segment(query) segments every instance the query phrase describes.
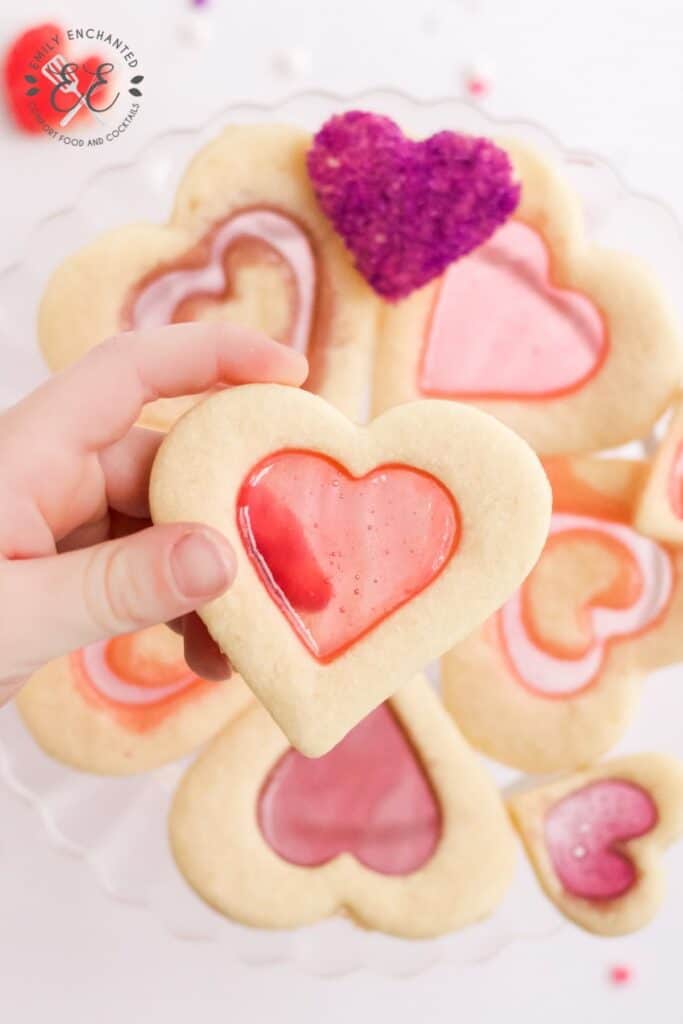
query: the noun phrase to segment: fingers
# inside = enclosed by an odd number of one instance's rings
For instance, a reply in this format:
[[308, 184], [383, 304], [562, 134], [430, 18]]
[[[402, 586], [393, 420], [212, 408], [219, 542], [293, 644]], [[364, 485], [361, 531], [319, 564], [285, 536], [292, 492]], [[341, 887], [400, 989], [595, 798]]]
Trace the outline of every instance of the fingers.
[[22, 678], [50, 659], [93, 642], [183, 616], [222, 593], [231, 583], [235, 574], [235, 558], [229, 543], [221, 534], [207, 527], [190, 524], [174, 524], [152, 527], [125, 538], [80, 551], [39, 559], [4, 563], [0, 568], [0, 607], [4, 608], [0, 629], [0, 662], [4, 678]]
[[102, 543], [110, 537], [110, 515], [106, 512], [105, 515], [87, 523], [81, 525], [61, 539], [57, 545], [57, 552], [64, 553], [92, 546]]
[[119, 335], [94, 348], [80, 361], [54, 377], [26, 398], [15, 410], [22, 418], [22, 428], [28, 431], [36, 417], [65, 443], [83, 450], [96, 451], [117, 441], [134, 425], [146, 403], [158, 398], [200, 393], [216, 385], [252, 382], [274, 382], [296, 385], [303, 383], [308, 371], [307, 361], [301, 354], [252, 330], [222, 323], [187, 323]]
[[57, 545], [57, 552], [62, 553], [96, 545], [110, 539], [118, 539], [140, 531], [152, 525], [150, 517], [133, 517], [108, 509], [104, 515], [82, 524], [61, 539]]
[[133, 427], [123, 438], [99, 452], [99, 460], [105, 477], [108, 505], [118, 511], [134, 517], [149, 517], [149, 504], [148, 499], [149, 481], [152, 465], [159, 447], [164, 438], [164, 434], [139, 427]]
[[192, 670], [198, 675], [205, 679], [220, 681], [230, 677], [231, 669], [229, 661], [212, 638], [202, 620], [195, 614], [191, 614], [185, 617], [183, 624], [184, 647], [185, 659]]

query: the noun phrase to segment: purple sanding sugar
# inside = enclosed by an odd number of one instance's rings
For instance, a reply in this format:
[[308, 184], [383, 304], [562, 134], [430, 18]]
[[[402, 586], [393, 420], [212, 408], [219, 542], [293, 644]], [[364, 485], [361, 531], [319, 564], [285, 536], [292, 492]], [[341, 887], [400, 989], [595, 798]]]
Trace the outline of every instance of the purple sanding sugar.
[[374, 289], [387, 300], [397, 301], [441, 274], [449, 264], [485, 242], [516, 208], [520, 194], [508, 155], [489, 140], [444, 131], [418, 142], [406, 138], [391, 119], [358, 110], [330, 118], [316, 135], [307, 157], [308, 171], [320, 205], [355, 258], [356, 267]]

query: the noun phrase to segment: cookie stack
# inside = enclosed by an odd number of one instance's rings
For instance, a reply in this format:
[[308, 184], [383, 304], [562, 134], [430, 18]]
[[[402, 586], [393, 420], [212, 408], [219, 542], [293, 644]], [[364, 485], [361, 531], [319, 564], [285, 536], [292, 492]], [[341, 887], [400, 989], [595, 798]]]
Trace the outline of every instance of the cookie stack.
[[[145, 410], [144, 425], [168, 432], [155, 463], [149, 496], [155, 521], [205, 521], [228, 536], [239, 562], [235, 585], [199, 614], [240, 675], [218, 685], [196, 678], [164, 626], [81, 650], [40, 670], [18, 698], [27, 726], [47, 753], [88, 772], [136, 773], [176, 759], [210, 741], [179, 786], [170, 817], [171, 846], [183, 875], [205, 900], [234, 920], [265, 928], [291, 928], [343, 911], [364, 926], [418, 938], [456, 930], [494, 911], [513, 877], [518, 833], [545, 891], [563, 913], [591, 931], [616, 935], [646, 924], [663, 897], [658, 853], [683, 830], [683, 764], [654, 752], [601, 762], [636, 712], [640, 685], [651, 669], [683, 660], [683, 414], [675, 412], [653, 460], [604, 456], [605, 450], [644, 438], [678, 398], [683, 355], [675, 319], [656, 279], [631, 255], [596, 249], [585, 237], [578, 199], [540, 155], [511, 140], [495, 142], [445, 131], [417, 143], [385, 117], [355, 110], [328, 120], [314, 138], [289, 126], [232, 126], [194, 158], [181, 181], [168, 225], [128, 225], [98, 238], [55, 271], [40, 306], [40, 339], [49, 366], [59, 369], [114, 332], [187, 320], [230, 320], [254, 326], [307, 354], [311, 369], [305, 390], [252, 384], [205, 397], [156, 401]], [[528, 775], [552, 774], [550, 782], [521, 779], [507, 799], [489, 777], [477, 751]], [[442, 700], [421, 672], [438, 662]]]

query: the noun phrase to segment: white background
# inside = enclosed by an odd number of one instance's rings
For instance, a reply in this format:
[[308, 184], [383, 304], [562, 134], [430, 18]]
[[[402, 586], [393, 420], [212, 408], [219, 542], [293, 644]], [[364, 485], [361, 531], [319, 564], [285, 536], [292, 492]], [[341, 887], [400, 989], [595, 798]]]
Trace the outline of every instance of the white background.
[[[309, 84], [345, 92], [388, 84], [424, 97], [460, 93], [468, 64], [492, 63], [495, 87], [483, 102], [493, 113], [538, 120], [571, 147], [594, 150], [616, 164], [632, 186], [667, 200], [683, 218], [683, 11], [678, 0], [515, 0], [437, 0], [423, 4], [392, 0], [350, 0], [334, 6], [311, 0], [255, 0], [245, 5], [214, 0], [201, 15], [212, 38], [202, 48], [182, 40], [189, 7], [183, 0], [75, 0], [65, 5], [22, 0], [20, 21], [10, 0], [0, 0], [0, 43], [28, 21], [53, 17], [65, 24], [94, 24], [125, 36], [139, 55], [146, 82], [142, 113], [125, 137], [99, 151], [76, 152], [13, 133], [0, 114], [0, 266], [22, 252], [27, 230], [36, 219], [75, 200], [83, 181], [103, 163], [125, 161], [151, 136], [168, 127], [196, 123], [234, 99], [272, 99]], [[32, 809], [0, 787], [0, 1019], [21, 1024], [48, 1019], [58, 1022], [184, 1021], [189, 1014], [202, 1024], [270, 1017], [288, 1022], [369, 1020], [377, 1014], [393, 1021], [424, 1020], [473, 1022], [514, 1018], [556, 1022], [641, 1021], [647, 1016], [664, 1024], [683, 1021], [680, 993], [681, 906], [670, 901], [653, 927], [634, 937], [609, 943], [566, 928], [552, 942], [514, 947], [484, 966], [462, 970], [439, 966], [417, 979], [397, 981], [360, 974], [332, 981], [312, 979], [285, 968], [252, 969], [232, 964], [219, 946], [185, 944], [168, 936], [147, 913], [110, 902], [82, 862], [57, 853], [45, 841], [42, 824]], [[275, 71], [274, 55], [295, 47], [310, 54], [311, 72], [298, 79]], [[605, 980], [609, 966], [622, 961], [636, 971], [634, 983], [617, 990]]]

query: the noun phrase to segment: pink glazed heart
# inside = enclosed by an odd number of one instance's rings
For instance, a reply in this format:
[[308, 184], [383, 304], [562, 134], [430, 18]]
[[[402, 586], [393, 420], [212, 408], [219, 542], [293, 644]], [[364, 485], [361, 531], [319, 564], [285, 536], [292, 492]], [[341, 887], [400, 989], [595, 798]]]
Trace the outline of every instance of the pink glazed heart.
[[282, 757], [265, 781], [258, 802], [258, 822], [264, 838], [279, 856], [296, 866], [320, 867], [342, 853], [352, 853], [363, 866], [386, 875], [405, 875], [417, 870], [431, 858], [441, 836], [441, 811], [434, 792], [415, 753], [389, 706], [384, 703], [356, 726], [335, 748], [321, 758], [309, 759], [293, 749]]
[[607, 355], [608, 341], [602, 315], [585, 295], [554, 286], [549, 277], [549, 260], [546, 244], [537, 232], [517, 220], [503, 226], [491, 241], [449, 269], [442, 280], [428, 327], [419, 374], [419, 388], [423, 394], [452, 398], [537, 399], [569, 394], [583, 386], [598, 372]]
[[594, 782], [568, 795], [548, 811], [544, 824], [545, 842], [554, 869], [565, 890], [573, 896], [596, 901], [613, 900], [629, 891], [637, 881], [637, 868], [621, 848], [623, 843], [646, 834], [658, 823], [658, 812], [653, 800], [645, 790], [631, 782], [615, 779]]
[[489, 140], [443, 131], [417, 142], [405, 137], [398, 125], [388, 118], [361, 111], [352, 111], [330, 118], [317, 133], [308, 155], [308, 170], [319, 204], [355, 258], [356, 267], [380, 296], [395, 302], [441, 274], [449, 264], [485, 242], [517, 207], [521, 187], [513, 179], [513, 168], [506, 153]]

